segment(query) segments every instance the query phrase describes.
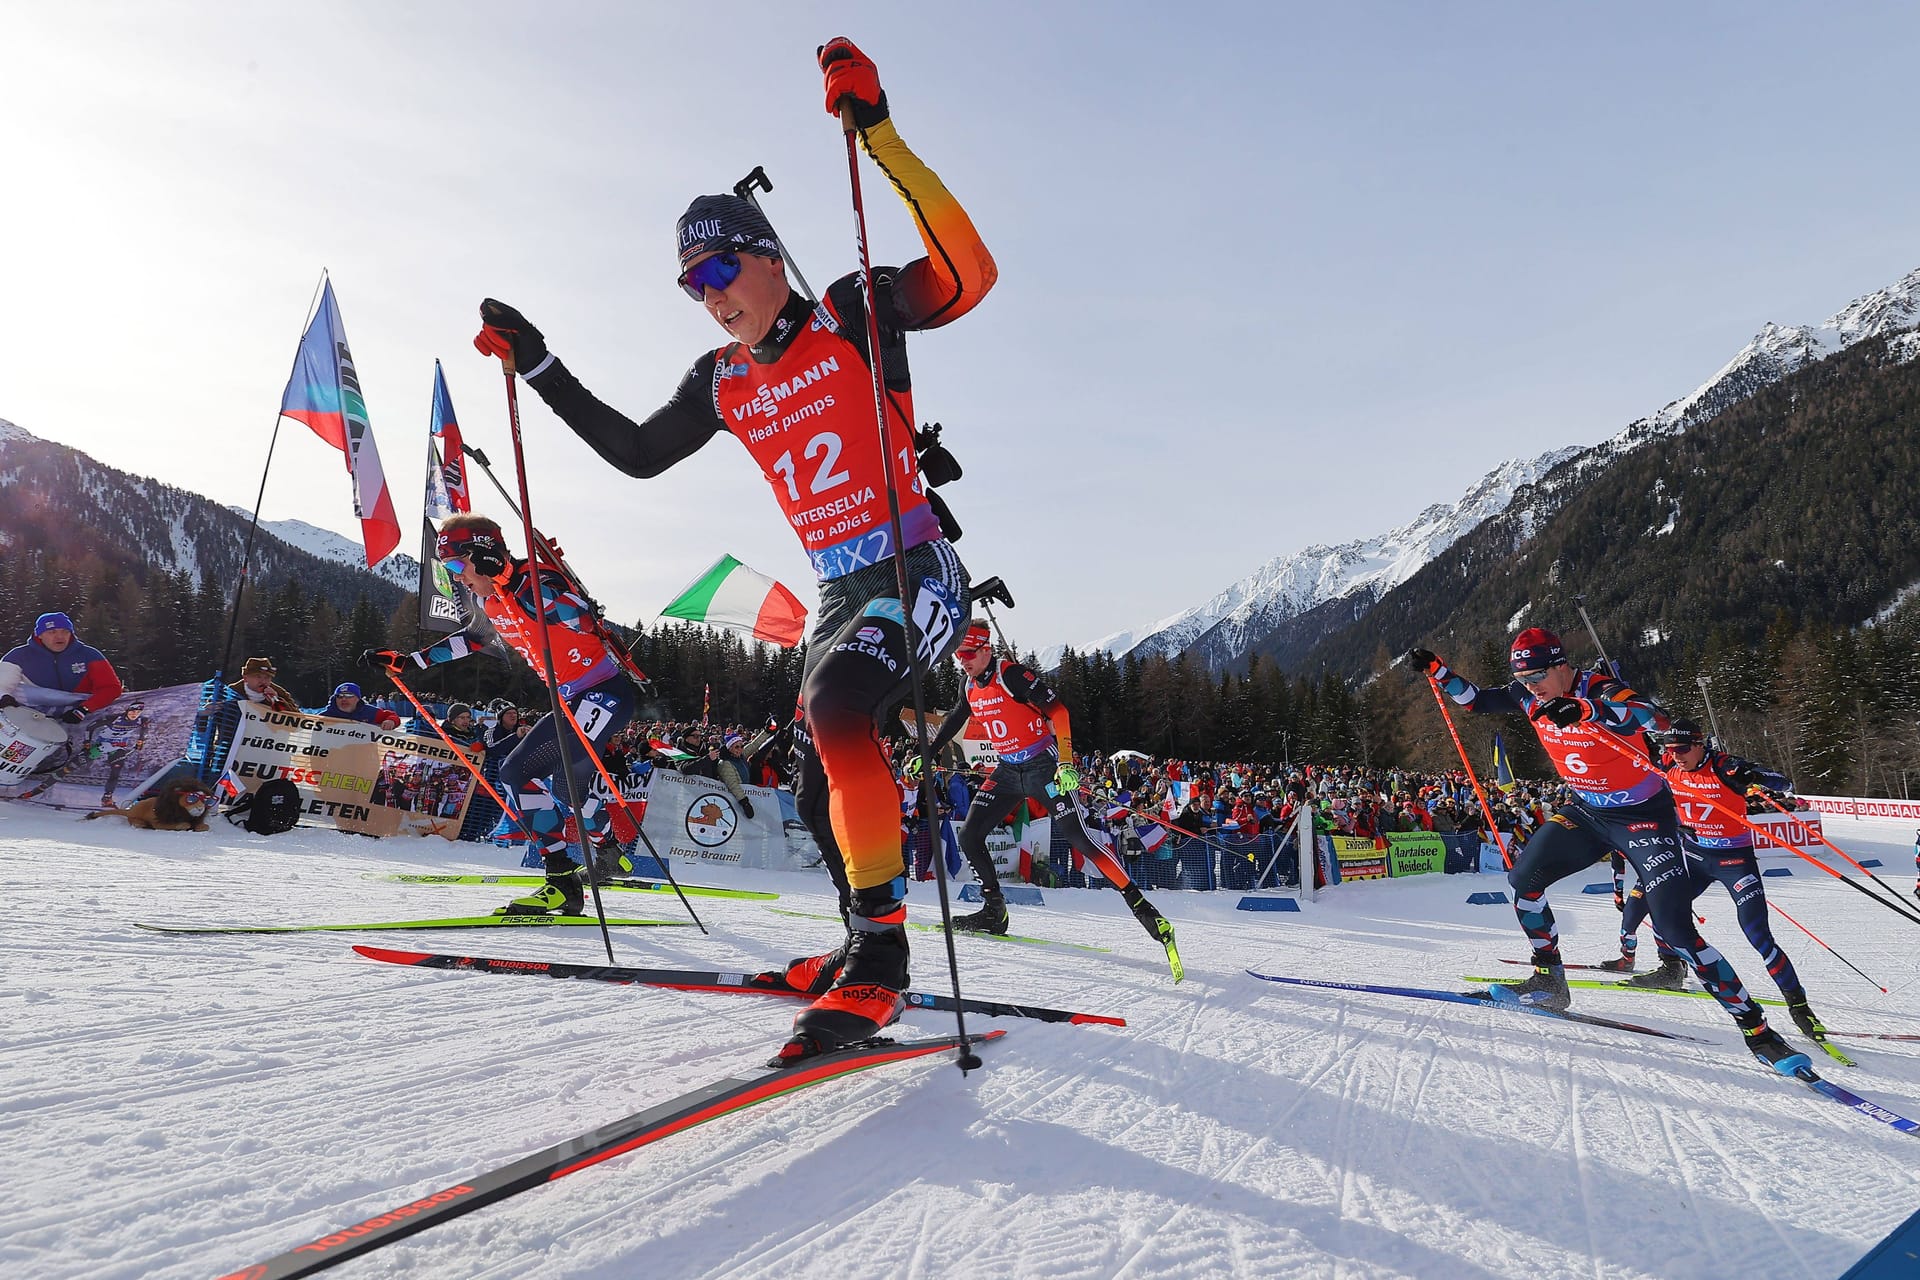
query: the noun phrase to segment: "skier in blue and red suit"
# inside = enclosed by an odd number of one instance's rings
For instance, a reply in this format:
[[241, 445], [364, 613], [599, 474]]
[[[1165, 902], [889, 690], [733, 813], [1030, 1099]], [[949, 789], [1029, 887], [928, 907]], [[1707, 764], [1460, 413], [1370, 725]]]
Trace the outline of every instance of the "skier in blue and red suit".
[[[50, 611], [37, 617], [32, 638], [0, 656], [0, 708], [25, 704], [40, 707], [55, 719], [67, 725], [79, 724], [86, 716], [111, 704], [123, 692], [123, 684], [109, 661], [99, 650], [78, 640], [68, 614]], [[85, 696], [58, 711], [33, 696], [15, 697], [30, 689]]]
[[1679, 835], [1674, 799], [1665, 777], [1637, 740], [1645, 730], [1668, 728], [1664, 714], [1615, 677], [1569, 665], [1559, 637], [1544, 628], [1530, 628], [1517, 635], [1509, 651], [1513, 682], [1486, 690], [1452, 671], [1431, 651], [1414, 647], [1406, 657], [1413, 670], [1436, 680], [1451, 699], [1474, 713], [1525, 715], [1561, 779], [1576, 792], [1576, 799], [1555, 812], [1526, 842], [1509, 873], [1518, 919], [1533, 948], [1534, 974], [1514, 990], [1519, 1002], [1561, 1011], [1571, 1004], [1553, 914], [1544, 897], [1549, 885], [1598, 863], [1616, 850], [1634, 864], [1655, 926], [1737, 1023], [1754, 1055], [1785, 1074], [1809, 1064], [1770, 1028], [1733, 967], [1694, 927], [1687, 869]]
[[[543, 886], [495, 911], [495, 915], [580, 915], [585, 904], [581, 865], [570, 856], [565, 820], [555, 800], [569, 788], [562, 767], [561, 734], [567, 735], [566, 758], [575, 788], [583, 794], [598, 774], [592, 752], [603, 752], [631, 719], [639, 692], [602, 639], [590, 607], [563, 573], [541, 567], [536, 589], [532, 565], [508, 552], [500, 526], [488, 517], [466, 512], [441, 523], [435, 554], [467, 588], [501, 640], [544, 678], [546, 672], [535, 609], [545, 616], [559, 693], [573, 713], [571, 720], [547, 714], [517, 743], [499, 768], [499, 779], [509, 791], [546, 871]], [[364, 651], [362, 663], [397, 674], [443, 664], [483, 651], [486, 643], [475, 633], [462, 630], [412, 654], [386, 649]], [[606, 806], [586, 804], [578, 820], [583, 849], [597, 844], [611, 827], [611, 814]]]
[[[1663, 745], [1662, 765], [1678, 811], [1682, 846], [1688, 860], [1691, 900], [1716, 882], [1725, 886], [1733, 899], [1740, 927], [1767, 967], [1798, 1027], [1813, 1039], [1824, 1039], [1827, 1032], [1813, 1013], [1796, 970], [1771, 933], [1767, 903], [1750, 828], [1734, 814], [1775, 812], [1766, 800], [1790, 804], [1791, 782], [1786, 776], [1723, 751], [1709, 749], [1699, 724], [1682, 718], [1664, 732], [1652, 735]], [[1631, 985], [1678, 990], [1684, 985], [1685, 964], [1655, 931], [1661, 967], [1627, 982]], [[1649, 914], [1644, 893], [1637, 887], [1627, 898], [1621, 927], [1623, 949]]]

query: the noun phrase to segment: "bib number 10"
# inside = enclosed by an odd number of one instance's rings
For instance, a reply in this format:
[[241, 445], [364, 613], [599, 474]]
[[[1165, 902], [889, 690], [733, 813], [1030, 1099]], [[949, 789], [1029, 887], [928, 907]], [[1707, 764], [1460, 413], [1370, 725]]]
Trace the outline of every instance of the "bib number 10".
[[[818, 496], [850, 481], [850, 472], [835, 469], [844, 445], [837, 433], [823, 432], [812, 436], [801, 454], [805, 460], [820, 459], [808, 486], [808, 493]], [[799, 501], [801, 496], [796, 481], [796, 467], [793, 452], [789, 449], [775, 461], [771, 469], [785, 481], [790, 501]]]

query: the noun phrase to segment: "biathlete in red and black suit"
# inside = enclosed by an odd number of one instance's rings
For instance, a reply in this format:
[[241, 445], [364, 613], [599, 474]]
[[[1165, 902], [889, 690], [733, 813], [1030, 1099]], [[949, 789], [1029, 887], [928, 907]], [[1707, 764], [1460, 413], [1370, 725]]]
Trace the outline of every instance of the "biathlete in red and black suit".
[[[547, 567], [540, 572], [538, 606], [529, 562], [509, 555], [499, 525], [485, 516], [465, 514], [448, 517], [439, 530], [435, 554], [472, 593], [500, 639], [546, 679], [535, 609], [546, 615], [559, 690], [588, 741], [600, 751], [632, 718], [638, 692], [598, 633], [590, 607], [561, 572]], [[575, 790], [585, 793], [598, 773], [572, 726], [549, 713], [521, 738], [500, 766], [499, 778], [516, 805], [532, 846], [542, 854], [546, 878], [543, 886], [495, 911], [495, 915], [581, 914], [585, 903], [580, 863], [572, 858], [555, 794], [567, 792], [559, 734], [569, 734], [568, 757]], [[484, 640], [464, 630], [419, 651], [367, 650], [362, 662], [397, 673], [444, 664], [482, 651]], [[577, 818], [583, 847], [597, 842], [610, 826], [611, 814], [604, 806], [590, 805]]]
[[[481, 351], [508, 356], [549, 407], [609, 463], [633, 477], [656, 477], [718, 436], [732, 435], [760, 468], [820, 580], [819, 606], [806, 655], [801, 693], [809, 735], [830, 793], [828, 809], [852, 893], [847, 938], [835, 951], [794, 961], [787, 981], [820, 997], [800, 1014], [781, 1058], [792, 1060], [870, 1037], [902, 1011], [908, 961], [898, 795], [878, 727], [909, 691], [906, 608], [923, 639], [919, 659], [931, 665], [951, 652], [967, 620], [969, 577], [949, 544], [918, 469], [904, 334], [945, 325], [970, 311], [993, 285], [998, 271], [962, 207], [897, 134], [874, 65], [844, 38], [819, 51], [829, 113], [851, 96], [859, 141], [904, 200], [927, 253], [900, 269], [874, 268], [876, 301], [889, 410], [882, 444], [869, 365], [866, 301], [858, 274], [842, 277], [816, 305], [789, 287], [778, 237], [754, 205], [735, 195], [698, 196], [676, 227], [680, 285], [733, 340], [696, 360], [667, 404], [639, 423], [602, 403], [548, 349], [541, 333], [514, 309], [490, 299], [482, 304]], [[898, 495], [909, 599], [898, 599], [887, 498], [889, 479]]]
[[1509, 653], [1513, 682], [1486, 690], [1452, 671], [1431, 651], [1417, 647], [1406, 655], [1415, 672], [1434, 678], [1453, 701], [1478, 714], [1525, 715], [1557, 772], [1578, 797], [1550, 816], [1519, 851], [1509, 876], [1519, 921], [1533, 948], [1535, 973], [1515, 990], [1521, 1002], [1558, 1010], [1571, 1005], [1553, 914], [1544, 897], [1549, 886], [1620, 851], [1635, 867], [1657, 932], [1669, 941], [1741, 1028], [1750, 1051], [1780, 1071], [1808, 1063], [1772, 1030], [1731, 964], [1696, 931], [1690, 909], [1689, 877], [1678, 831], [1676, 809], [1664, 775], [1648, 757], [1639, 737], [1647, 730], [1668, 728], [1665, 714], [1612, 675], [1571, 667], [1558, 636], [1543, 628], [1530, 628], [1517, 635]]
[[[984, 903], [978, 912], [953, 920], [955, 928], [1005, 935], [1010, 922], [997, 872], [987, 846], [987, 835], [1030, 799], [1043, 805], [1074, 850], [1095, 865], [1104, 878], [1118, 889], [1135, 917], [1155, 941], [1170, 946], [1174, 928], [1141, 893], [1110, 848], [1097, 843], [1086, 828], [1079, 796], [1081, 779], [1073, 762], [1070, 715], [1066, 706], [1042, 677], [1017, 660], [995, 657], [988, 624], [972, 621], [955, 656], [967, 677], [962, 697], [946, 716], [930, 745], [929, 755], [936, 755], [970, 723], [981, 726], [995, 751], [998, 761], [973, 798], [956, 838], [979, 879]], [[918, 774], [918, 754], [909, 757], [908, 772]]]
[[[1690, 899], [1696, 899], [1715, 883], [1723, 885], [1732, 897], [1741, 929], [1766, 966], [1796, 1024], [1811, 1038], [1825, 1039], [1825, 1029], [1811, 1010], [1804, 987], [1791, 961], [1772, 935], [1764, 886], [1750, 829], [1733, 814], [1776, 812], [1767, 800], [1791, 805], [1792, 782], [1784, 774], [1708, 746], [1706, 736], [1698, 722], [1678, 718], [1666, 732], [1655, 734], [1663, 749], [1661, 762], [1678, 811], [1682, 845], [1689, 861]], [[1656, 970], [1627, 980], [1630, 985], [1674, 989], [1684, 986], [1685, 966], [1680, 956], [1655, 932], [1660, 964]], [[1644, 893], [1638, 886], [1628, 897], [1621, 924], [1623, 951], [1649, 913]]]

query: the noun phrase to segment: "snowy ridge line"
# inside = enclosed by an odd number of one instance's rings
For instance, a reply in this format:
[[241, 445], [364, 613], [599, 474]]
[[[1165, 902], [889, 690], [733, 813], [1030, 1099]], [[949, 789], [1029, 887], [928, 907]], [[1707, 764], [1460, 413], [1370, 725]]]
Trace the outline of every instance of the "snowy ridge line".
[[[1523, 487], [1539, 482], [1565, 462], [1573, 466], [1547, 483], [1549, 510], [1598, 469], [1654, 440], [1681, 434], [1805, 367], [1869, 338], [1888, 338], [1891, 357], [1902, 364], [1920, 353], [1920, 268], [1892, 284], [1854, 299], [1818, 326], [1766, 324], [1702, 384], [1593, 447], [1569, 446], [1499, 464], [1452, 505], [1434, 504], [1407, 524], [1383, 534], [1334, 547], [1316, 545], [1272, 560], [1204, 602], [1140, 627], [1116, 632], [1076, 648], [1076, 652], [1172, 656], [1195, 647], [1215, 671], [1236, 662], [1281, 624], [1326, 602], [1353, 597], [1357, 617], [1475, 527], [1513, 507]], [[1518, 527], [1523, 542], [1545, 513], [1523, 502]], [[1042, 668], [1056, 667], [1067, 645], [1055, 645], [1039, 654]]]
[[[294, 1248], [265, 1261], [222, 1275], [218, 1280], [286, 1280], [311, 1275], [395, 1241], [711, 1120], [814, 1084], [884, 1064], [907, 1061], [959, 1047], [957, 1036], [913, 1041], [877, 1041], [808, 1059], [793, 1067], [766, 1067], [749, 1075], [724, 1078], [471, 1179], [463, 1181]], [[1002, 1038], [1007, 1032], [997, 1028], [969, 1038], [974, 1046]]]
[[[1116, 657], [1167, 655], [1204, 643], [1210, 661], [1243, 652], [1283, 622], [1330, 601], [1352, 597], [1368, 607], [1480, 524], [1509, 507], [1519, 490], [1583, 451], [1578, 445], [1552, 449], [1534, 458], [1506, 460], [1473, 484], [1456, 503], [1431, 505], [1408, 523], [1373, 538], [1332, 546], [1318, 544], [1289, 555], [1276, 557], [1205, 602], [1142, 627], [1107, 636], [1075, 650], [1084, 654], [1103, 650]], [[1054, 646], [1039, 655], [1042, 667], [1056, 666], [1066, 646]]]

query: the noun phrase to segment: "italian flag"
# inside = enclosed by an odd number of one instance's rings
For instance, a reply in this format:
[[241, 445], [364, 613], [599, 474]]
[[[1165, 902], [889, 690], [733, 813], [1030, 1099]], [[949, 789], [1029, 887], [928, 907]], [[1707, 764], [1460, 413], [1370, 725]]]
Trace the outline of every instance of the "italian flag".
[[664, 609], [661, 616], [737, 630], [787, 649], [798, 645], [805, 633], [806, 611], [788, 588], [749, 568], [729, 555], [724, 555]]

